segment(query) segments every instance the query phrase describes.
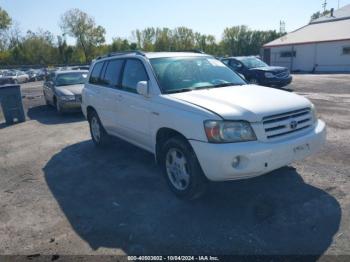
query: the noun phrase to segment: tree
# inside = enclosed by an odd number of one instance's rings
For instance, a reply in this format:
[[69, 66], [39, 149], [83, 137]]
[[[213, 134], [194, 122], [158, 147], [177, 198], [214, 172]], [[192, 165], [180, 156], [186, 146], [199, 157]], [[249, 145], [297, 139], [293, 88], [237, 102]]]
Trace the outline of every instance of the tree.
[[12, 23], [12, 20], [8, 13], [0, 7], [0, 51], [4, 51], [6, 49], [6, 45], [7, 47], [9, 41], [8, 36], [8, 32], [7, 32]]
[[54, 37], [51, 33], [47, 31], [40, 30], [37, 32], [28, 31], [25, 37], [22, 38], [19, 43], [10, 50], [12, 57], [14, 63], [23, 64], [48, 64], [57, 62], [57, 50], [53, 42]]
[[245, 55], [255, 55], [259, 54], [261, 48], [264, 44], [274, 40], [285, 34], [279, 33], [275, 31], [259, 31], [251, 30], [246, 26], [235, 26], [230, 28], [226, 28], [224, 31], [221, 43], [222, 50], [224, 51], [224, 55], [236, 56]]
[[322, 12], [319, 11], [313, 14], [312, 14], [311, 18], [311, 22], [321, 17], [329, 15], [331, 12], [330, 10], [326, 10]]
[[184, 27], [178, 27], [173, 30], [173, 36], [174, 50], [177, 51], [181, 51], [194, 49], [195, 43], [194, 33], [192, 29]]
[[84, 12], [78, 9], [72, 9], [63, 14], [61, 18], [60, 26], [64, 33], [72, 37], [76, 38], [77, 45], [82, 48], [86, 62], [91, 61], [95, 47], [105, 42], [105, 29], [101, 26], [97, 26], [93, 18]]
[[4, 30], [8, 29], [12, 22], [12, 19], [11, 18], [5, 10], [0, 7], [0, 30]]

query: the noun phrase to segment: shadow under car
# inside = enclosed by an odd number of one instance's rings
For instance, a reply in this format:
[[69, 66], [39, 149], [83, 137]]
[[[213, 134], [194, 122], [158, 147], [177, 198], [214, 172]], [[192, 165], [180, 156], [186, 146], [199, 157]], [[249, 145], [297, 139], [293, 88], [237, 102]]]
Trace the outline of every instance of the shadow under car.
[[29, 108], [27, 112], [27, 116], [29, 119], [36, 120], [43, 124], [50, 125], [75, 122], [84, 121], [85, 119], [82, 113], [80, 112], [73, 112], [61, 114], [58, 113], [54, 107], [45, 105], [41, 105]]
[[324, 253], [332, 242], [332, 238], [338, 230], [341, 217], [341, 208], [336, 199], [324, 191], [306, 183], [294, 168], [288, 167], [282, 168], [267, 175], [247, 180], [222, 183], [212, 183], [206, 195], [197, 201], [189, 202], [179, 200], [172, 194], [154, 162], [154, 156], [127, 143], [117, 140], [107, 149], [96, 149], [91, 141], [84, 141], [67, 147], [52, 157], [43, 169], [48, 186], [74, 230], [83, 239], [94, 249], [101, 247], [119, 248], [128, 254], [167, 254], [228, 255], [232, 254], [251, 255], [261, 254], [274, 255], [301, 255], [305, 254], [318, 256]]

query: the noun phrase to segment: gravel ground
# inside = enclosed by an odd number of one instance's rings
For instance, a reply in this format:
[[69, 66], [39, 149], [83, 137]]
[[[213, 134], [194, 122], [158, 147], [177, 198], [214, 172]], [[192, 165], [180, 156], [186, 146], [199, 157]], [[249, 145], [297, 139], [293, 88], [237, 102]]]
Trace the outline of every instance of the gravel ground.
[[152, 155], [127, 143], [117, 140], [106, 150], [97, 150], [91, 142], [87, 123], [81, 114], [58, 116], [53, 109], [45, 106], [42, 95], [42, 83], [38, 82], [22, 85], [22, 91], [27, 117], [27, 122], [9, 126], [0, 123], [0, 254], [77, 254], [81, 255], [96, 254], [209, 254], [213, 255], [244, 254], [312, 254], [317, 256], [350, 254], [350, 143], [350, 75], [295, 75], [291, 87], [297, 92], [311, 99], [315, 104], [320, 116], [328, 124], [328, 141], [321, 153], [305, 160], [258, 178], [242, 181], [212, 184], [207, 195], [194, 203], [177, 200], [168, 189], [165, 181], [154, 163]]

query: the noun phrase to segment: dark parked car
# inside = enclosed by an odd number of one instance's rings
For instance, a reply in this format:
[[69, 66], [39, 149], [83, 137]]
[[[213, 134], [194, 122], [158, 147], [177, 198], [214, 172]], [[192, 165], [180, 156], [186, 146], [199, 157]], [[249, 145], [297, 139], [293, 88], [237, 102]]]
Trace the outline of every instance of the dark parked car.
[[15, 84], [15, 82], [13, 78], [11, 77], [7, 77], [3, 76], [5, 77], [0, 77], [0, 86], [2, 85], [11, 84]]
[[235, 57], [223, 58], [220, 60], [224, 63], [234, 71], [244, 76], [244, 77], [249, 83], [272, 87], [280, 88], [286, 86], [292, 82], [292, 77], [289, 70], [287, 68], [281, 67], [270, 66], [265, 63], [256, 57], [251, 56], [249, 57]]

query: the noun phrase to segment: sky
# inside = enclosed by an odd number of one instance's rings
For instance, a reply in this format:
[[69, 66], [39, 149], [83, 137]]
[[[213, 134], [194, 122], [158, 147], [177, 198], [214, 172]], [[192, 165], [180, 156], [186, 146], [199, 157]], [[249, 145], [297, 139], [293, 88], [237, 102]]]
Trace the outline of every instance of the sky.
[[[174, 28], [180, 26], [186, 26], [204, 34], [211, 34], [220, 40], [224, 28], [237, 25], [248, 25], [251, 29], [264, 30], [279, 30], [280, 20], [285, 21], [287, 32], [292, 31], [308, 23], [311, 15], [315, 12], [321, 10], [324, 0], [215, 0], [88, 0], [0, 0], [0, 7], [6, 10], [24, 33], [28, 30], [35, 31], [39, 29], [49, 30], [56, 35], [62, 34], [59, 24], [60, 17], [66, 11], [72, 8], [78, 8], [94, 17], [96, 24], [103, 26], [106, 30], [106, 41], [110, 43], [113, 37], [120, 37], [132, 40], [131, 32], [136, 29], [142, 29], [148, 27], [165, 27]], [[327, 0], [329, 8], [338, 8], [338, 0]], [[350, 0], [339, 0], [340, 7], [350, 4]], [[68, 38], [68, 42], [74, 41]]]

